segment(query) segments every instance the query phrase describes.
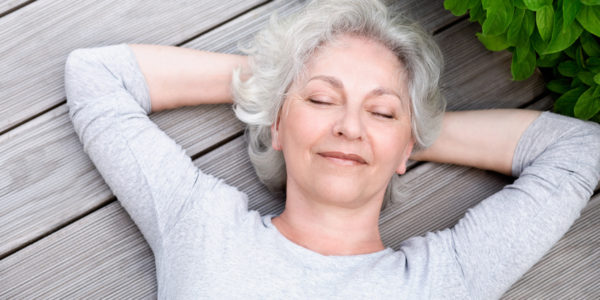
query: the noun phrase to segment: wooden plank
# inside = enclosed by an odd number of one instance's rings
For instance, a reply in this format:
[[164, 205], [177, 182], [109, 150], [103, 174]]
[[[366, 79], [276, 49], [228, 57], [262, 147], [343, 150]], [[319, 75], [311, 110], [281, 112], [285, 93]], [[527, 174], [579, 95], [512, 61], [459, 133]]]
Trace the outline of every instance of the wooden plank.
[[[23, 246], [103, 204], [110, 199], [111, 193], [89, 160], [83, 152], [69, 122], [66, 107], [62, 105], [45, 114], [7, 133], [0, 137], [0, 152], [7, 153], [0, 158], [0, 204], [3, 216], [0, 220], [0, 257]], [[193, 155], [241, 131], [241, 125], [226, 106], [188, 108], [152, 115], [153, 120], [188, 151], [188, 155]], [[237, 42], [248, 40], [258, 29], [263, 27], [270, 13], [276, 9], [283, 16], [298, 10], [302, 6], [302, 2], [276, 1], [252, 11], [184, 45], [186, 47], [232, 53], [237, 51]], [[416, 0], [396, 5], [393, 9], [401, 10], [407, 5], [411, 7], [419, 7]], [[427, 12], [448, 21], [453, 19], [443, 16], [449, 13], [431, 10]]]
[[415, 20], [420, 24], [428, 31], [432, 33], [437, 31], [451, 23], [459, 19], [459, 18], [453, 15], [443, 7], [443, 1], [432, 1], [428, 0], [424, 1], [412, 0], [404, 1], [388, 0], [384, 2], [391, 8], [392, 12], [400, 13], [405, 15], [413, 20]]
[[0, 299], [29, 299], [38, 298], [43, 299], [68, 298], [72, 299], [95, 298], [131, 299], [151, 296], [156, 290], [156, 282], [154, 258], [149, 247], [133, 222], [116, 201], [99, 210], [9, 257], [0, 261]]
[[[116, 202], [105, 207], [5, 259], [0, 262], [0, 277], [6, 288], [0, 288], [0, 298], [61, 297], [68, 295], [78, 298], [100, 296], [121, 297], [126, 293], [132, 297], [140, 297], [154, 291], [149, 285], [155, 284], [152, 255], [132, 222]], [[467, 168], [434, 164], [429, 164], [418, 171], [413, 170], [410, 178], [403, 178], [407, 191], [405, 199], [411, 199], [411, 206], [402, 200], [388, 207], [382, 217], [382, 236], [387, 245], [398, 248], [401, 239], [429, 231], [452, 226], [467, 208], [500, 188], [508, 181], [492, 173]], [[568, 296], [583, 294], [579, 290], [569, 288], [568, 278], [577, 281], [581, 287], [592, 282], [589, 277], [594, 275], [591, 262], [597, 261], [597, 239], [596, 234], [600, 212], [600, 195], [596, 195], [582, 213], [581, 217], [563, 238], [507, 295], [524, 295], [536, 298], [547, 295], [545, 281], [550, 276], [566, 291], [562, 293]], [[234, 185], [249, 195], [251, 209], [258, 209], [262, 214], [279, 213], [283, 208], [283, 202], [269, 193], [258, 181], [245, 152], [246, 148], [243, 138], [239, 137], [195, 161], [196, 165]], [[570, 264], [567, 271], [561, 262], [578, 260], [587, 253], [586, 264]], [[586, 295], [597, 295], [600, 291], [597, 286], [590, 285], [584, 288]], [[461, 201], [468, 205], [446, 200], [460, 189]], [[64, 257], [62, 253], [73, 253], [73, 257]], [[555, 270], [551, 275], [546, 273], [549, 269]], [[410, 223], [418, 223], [417, 230]], [[391, 214], [397, 218], [391, 221]], [[482, 192], [481, 185], [486, 185]], [[119, 270], [112, 269], [118, 265]]]
[[39, 0], [0, 19], [0, 41], [0, 65], [11, 72], [0, 73], [0, 98], [3, 102], [0, 112], [0, 132], [58, 104], [64, 100], [63, 81], [63, 67], [67, 53], [76, 48], [87, 47], [126, 42], [131, 43], [145, 43], [176, 44], [216, 25], [266, 0], [196, 1], [119, 1], [115, 0], [97, 1], [61, 1]]
[[443, 93], [449, 101], [448, 110], [456, 110], [475, 109], [488, 107], [501, 108], [518, 107], [524, 104], [523, 99], [531, 100], [544, 91], [544, 83], [538, 71], [530, 78], [524, 81], [512, 81], [510, 69], [512, 57], [508, 51], [492, 52], [484, 48], [482, 44], [475, 38], [475, 33], [481, 30], [479, 24], [463, 21], [451, 27], [446, 31], [436, 36], [436, 40], [442, 47], [446, 61], [446, 65], [442, 80]]
[[4, 1], [0, 1], [0, 15], [2, 15], [6, 13], [6, 12], [14, 9], [21, 5], [25, 4], [26, 2], [30, 2], [30, 0], [2, 0]]
[[[0, 257], [24, 245], [86, 213], [109, 200], [112, 194], [87, 156], [83, 151], [70, 122], [66, 105], [61, 106], [5, 134], [0, 137], [0, 187], [0, 253]], [[208, 105], [163, 112], [150, 116], [157, 124], [186, 149], [190, 157], [242, 131], [243, 126], [234, 116], [230, 107], [226, 105]], [[268, 13], [277, 10], [285, 15], [300, 8], [300, 4], [279, 1], [262, 7], [243, 16], [193, 41], [188, 45], [195, 48], [223, 52], [231, 52], [235, 50], [236, 42], [254, 34], [268, 19]]]

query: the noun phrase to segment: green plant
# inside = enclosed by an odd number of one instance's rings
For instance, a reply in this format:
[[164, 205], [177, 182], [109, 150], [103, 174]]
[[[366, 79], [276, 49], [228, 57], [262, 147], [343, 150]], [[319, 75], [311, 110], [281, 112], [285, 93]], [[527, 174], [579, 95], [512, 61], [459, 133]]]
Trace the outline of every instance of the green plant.
[[512, 80], [523, 80], [529, 78], [538, 66], [547, 81], [547, 89], [560, 95], [553, 106], [556, 112], [586, 120], [600, 121], [600, 0], [444, 0], [444, 7], [459, 17], [469, 12], [471, 21], [480, 23], [483, 31], [475, 35], [487, 49], [494, 51], [508, 50], [513, 53], [511, 66]]

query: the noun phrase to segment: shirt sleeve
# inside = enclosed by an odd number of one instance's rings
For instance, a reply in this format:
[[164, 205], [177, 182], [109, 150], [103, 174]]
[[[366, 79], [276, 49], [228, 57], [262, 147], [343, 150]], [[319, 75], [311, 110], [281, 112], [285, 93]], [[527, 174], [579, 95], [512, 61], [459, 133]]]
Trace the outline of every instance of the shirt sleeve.
[[520, 139], [513, 158], [513, 175], [518, 177], [515, 182], [467, 211], [466, 215], [450, 230], [455, 258], [461, 269], [467, 289], [474, 299], [497, 299], [546, 253], [566, 232], [578, 217], [592, 195], [600, 177], [600, 125], [545, 112], [529, 126]]
[[75, 130], [86, 152], [108, 185], [139, 228], [155, 253], [159, 250], [165, 234], [176, 223], [190, 198], [194, 189], [210, 190], [219, 180], [200, 172], [182, 148], [178, 145], [152, 122], [147, 115], [151, 112], [151, 104], [147, 84], [140, 70], [134, 55], [129, 46], [122, 44], [98, 48], [78, 49], [69, 54], [65, 68], [65, 86], [70, 117]]

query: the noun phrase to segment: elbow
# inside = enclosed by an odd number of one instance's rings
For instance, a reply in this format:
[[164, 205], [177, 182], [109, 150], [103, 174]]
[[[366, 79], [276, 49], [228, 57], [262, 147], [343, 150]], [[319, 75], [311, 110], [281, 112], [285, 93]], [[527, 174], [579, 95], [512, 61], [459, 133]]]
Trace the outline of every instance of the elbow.
[[98, 92], [103, 90], [110, 81], [105, 78], [113, 76], [106, 67], [101, 55], [96, 48], [80, 48], [70, 52], [66, 60], [64, 70], [64, 85], [67, 105], [70, 111], [71, 115], [75, 112], [84, 107], [87, 102], [97, 98]]
[[78, 94], [83, 88], [82, 84], [86, 75], [86, 66], [93, 64], [89, 49], [77, 49], [70, 52], [66, 59], [64, 73], [64, 82], [65, 92], [67, 100], [67, 104], [72, 104], [72, 100], [77, 98]]
[[595, 163], [592, 168], [595, 172], [596, 178], [596, 183], [595, 190], [597, 191], [600, 187], [600, 131], [600, 124], [595, 123], [592, 123], [593, 130], [592, 128], [593, 133], [592, 136], [593, 152], [592, 154], [595, 160]]
[[585, 126], [578, 128], [584, 134], [579, 146], [580, 154], [580, 165], [584, 170], [585, 177], [590, 179], [589, 184], [592, 191], [597, 190], [600, 186], [599, 182], [600, 180], [600, 124], [590, 122], [586, 122]]

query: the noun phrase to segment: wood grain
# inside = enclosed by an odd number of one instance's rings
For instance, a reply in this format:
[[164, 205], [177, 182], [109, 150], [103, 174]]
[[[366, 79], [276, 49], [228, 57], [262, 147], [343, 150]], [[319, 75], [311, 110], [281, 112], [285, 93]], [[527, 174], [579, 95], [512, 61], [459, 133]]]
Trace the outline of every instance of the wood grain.
[[63, 65], [69, 52], [77, 48], [122, 43], [144, 43], [175, 44], [201, 33], [266, 0], [242, 0], [220, 1], [213, 0], [195, 1], [118, 1], [114, 0], [96, 1], [62, 1], [38, 0], [0, 19], [0, 59], [0, 63], [7, 72], [0, 72], [0, 98], [4, 102], [0, 109], [0, 133], [62, 102], [65, 97], [63, 87]]
[[19, 6], [31, 0], [3, 0], [1, 1], [0, 2], [0, 15], [2, 15], [6, 13], [7, 11], [12, 10], [13, 10]]

